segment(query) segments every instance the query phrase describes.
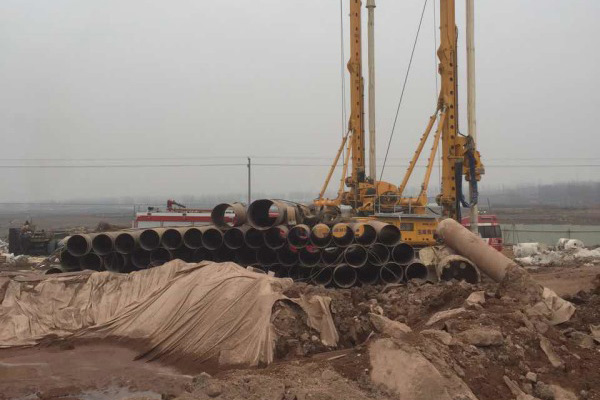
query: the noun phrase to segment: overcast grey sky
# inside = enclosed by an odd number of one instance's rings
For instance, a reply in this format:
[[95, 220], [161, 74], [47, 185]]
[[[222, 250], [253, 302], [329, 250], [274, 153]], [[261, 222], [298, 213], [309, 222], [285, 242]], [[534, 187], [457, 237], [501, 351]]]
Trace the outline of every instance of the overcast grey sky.
[[[341, 136], [340, 0], [248, 0], [219, 1], [63, 0], [43, 1], [3, 0], [0, 4], [0, 116], [2, 135], [0, 165], [213, 164], [240, 164], [249, 154], [257, 164], [318, 164], [304, 167], [255, 166], [253, 183], [256, 191], [318, 191]], [[482, 188], [503, 185], [597, 179], [600, 143], [595, 110], [600, 103], [599, 0], [532, 0], [476, 1], [477, 100], [479, 145], [487, 169]], [[245, 192], [245, 166], [196, 167], [46, 169], [0, 168], [2, 187], [0, 201], [29, 201], [116, 196], [165, 195]], [[423, 2], [419, 0], [378, 0], [376, 14], [377, 116], [379, 157], [384, 155]], [[398, 182], [435, 105], [435, 84], [433, 2], [429, 1], [396, 131], [384, 178]], [[464, 1], [457, 0], [461, 76], [461, 105], [465, 106]], [[346, 36], [348, 29], [348, 0], [343, 0]], [[462, 107], [461, 130], [466, 133], [466, 109]], [[580, 167], [559, 168], [548, 165], [574, 164]], [[436, 171], [431, 184], [436, 185], [439, 178]], [[364, 9], [364, 35], [366, 40], [366, 13]], [[135, 160], [97, 160], [130, 158]]]

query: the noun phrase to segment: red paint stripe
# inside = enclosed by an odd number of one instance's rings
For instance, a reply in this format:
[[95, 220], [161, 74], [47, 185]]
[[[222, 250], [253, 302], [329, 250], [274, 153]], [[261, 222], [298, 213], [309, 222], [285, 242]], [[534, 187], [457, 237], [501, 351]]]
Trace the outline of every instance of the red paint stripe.
[[[144, 215], [140, 215], [136, 217], [136, 221], [149, 221], [162, 222], [166, 221], [181, 222], [211, 222], [210, 216], [162, 216]], [[230, 222], [233, 220], [230, 218], [225, 218], [226, 222]]]

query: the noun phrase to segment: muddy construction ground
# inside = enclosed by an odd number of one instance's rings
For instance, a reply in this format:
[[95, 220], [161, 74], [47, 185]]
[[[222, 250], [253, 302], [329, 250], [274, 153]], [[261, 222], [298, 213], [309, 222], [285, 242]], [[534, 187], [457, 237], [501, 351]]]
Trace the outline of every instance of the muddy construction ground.
[[[297, 283], [284, 294], [291, 298], [318, 294], [332, 297], [331, 311], [340, 336], [339, 346], [335, 349], [325, 348], [291, 305], [275, 305], [272, 321], [279, 336], [275, 348], [276, 363], [261, 368], [225, 369], [185, 362], [170, 365], [136, 359], [136, 345], [108, 341], [94, 342], [49, 341], [32, 348], [0, 349], [0, 399], [252, 399], [288, 400], [321, 399], [401, 399], [402, 388], [416, 381], [431, 391], [414, 398], [476, 399], [482, 400], [527, 399], [600, 399], [600, 368], [599, 345], [591, 336], [594, 326], [600, 325], [600, 266], [579, 266], [575, 265], [534, 270], [532, 274], [542, 284], [553, 289], [576, 305], [577, 311], [568, 323], [552, 326], [527, 315], [515, 299], [496, 295], [496, 283], [487, 280], [475, 286], [460, 281], [435, 284], [420, 282], [406, 285], [361, 287], [347, 290], [328, 289]], [[391, 365], [384, 371], [372, 361], [389, 353], [406, 350], [415, 351], [408, 363]], [[430, 318], [439, 311], [458, 309], [453, 315], [431, 322]], [[419, 366], [424, 363], [435, 366], [438, 372], [423, 373]], [[448, 382], [449, 392], [436, 392], [440, 381]], [[478, 302], [464, 302], [473, 292], [480, 292]], [[400, 323], [389, 328], [387, 319]]]

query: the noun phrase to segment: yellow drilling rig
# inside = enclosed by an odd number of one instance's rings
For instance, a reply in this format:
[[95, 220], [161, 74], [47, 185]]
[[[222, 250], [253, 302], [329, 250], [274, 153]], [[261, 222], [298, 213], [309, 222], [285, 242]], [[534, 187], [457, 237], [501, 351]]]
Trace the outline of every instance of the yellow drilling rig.
[[[376, 176], [367, 176], [365, 154], [364, 103], [364, 89], [362, 67], [361, 0], [350, 0], [350, 47], [351, 53], [349, 61], [351, 111], [347, 132], [344, 136], [319, 194], [314, 204], [330, 215], [341, 215], [341, 206], [350, 206], [353, 216], [360, 218], [376, 219], [397, 225], [401, 230], [405, 241], [417, 246], [436, 243], [433, 236], [439, 217], [449, 217], [461, 222], [461, 202], [465, 207], [477, 204], [476, 185], [484, 171], [479, 154], [471, 137], [460, 135], [458, 127], [457, 59], [457, 29], [455, 21], [455, 0], [440, 0], [440, 45], [437, 53], [439, 60], [438, 71], [441, 77], [441, 86], [435, 110], [429, 120], [401, 183], [397, 186], [391, 183], [378, 180]], [[434, 126], [436, 126], [420, 192], [416, 197], [405, 197], [405, 189]], [[427, 191], [440, 140], [441, 138], [441, 191], [435, 200], [441, 208], [441, 215], [429, 211]], [[333, 199], [323, 198], [343, 151], [346, 147], [337, 197]], [[471, 195], [470, 204], [466, 203], [462, 195], [462, 176], [468, 181], [475, 183], [475, 191]], [[374, 3], [370, 0], [368, 6], [374, 7]]]

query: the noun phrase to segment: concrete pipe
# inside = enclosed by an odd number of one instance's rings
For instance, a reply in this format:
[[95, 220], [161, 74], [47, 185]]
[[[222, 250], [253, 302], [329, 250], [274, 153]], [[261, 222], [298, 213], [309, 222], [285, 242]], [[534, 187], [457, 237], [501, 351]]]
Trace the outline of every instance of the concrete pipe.
[[155, 267], [160, 266], [172, 260], [173, 256], [170, 250], [160, 247], [155, 249], [150, 252], [150, 264]]
[[260, 199], [251, 203], [247, 211], [247, 215], [248, 223], [253, 227], [260, 230], [264, 230], [274, 226], [283, 224], [286, 220], [286, 213], [288, 205], [284, 202], [276, 200], [264, 199]]
[[244, 233], [244, 239], [245, 245], [251, 248], [256, 249], [260, 248], [264, 246], [264, 240], [263, 231], [257, 229], [253, 227], [249, 227]]
[[294, 248], [292, 249], [287, 246], [285, 246], [275, 251], [277, 258], [279, 264], [289, 267], [297, 264], [299, 259], [298, 250]]
[[337, 247], [327, 247], [322, 250], [321, 255], [321, 259], [323, 264], [327, 266], [331, 266], [341, 264], [344, 258], [343, 255], [343, 248]]
[[354, 268], [359, 268], [365, 265], [368, 259], [368, 254], [367, 249], [363, 246], [357, 244], [353, 244], [348, 247], [344, 250], [344, 260], [347, 265]]
[[301, 266], [306, 267], [313, 267], [319, 264], [321, 260], [321, 251], [317, 248], [312, 246], [308, 246], [299, 250], [299, 262]]
[[244, 237], [245, 233], [250, 227], [246, 225], [246, 226], [235, 227], [230, 229], [226, 230], [223, 235], [224, 245], [230, 249], [235, 250], [240, 248], [244, 246]]
[[257, 263], [257, 253], [256, 249], [248, 247], [249, 246], [245, 246], [235, 251], [235, 258], [238, 264], [243, 265], [251, 265]]
[[480, 275], [478, 269], [471, 261], [464, 257], [457, 255], [449, 255], [440, 260], [436, 267], [436, 273], [439, 280], [448, 281], [455, 279], [459, 281], [463, 280], [469, 283], [474, 284], [479, 283], [480, 279]]
[[117, 252], [113, 252], [103, 257], [103, 261], [105, 269], [112, 272], [127, 272], [126, 267], [128, 263], [128, 256]]
[[398, 283], [402, 281], [404, 277], [404, 267], [399, 264], [394, 262], [390, 262], [381, 267], [379, 275], [381, 282], [387, 284], [393, 284]]
[[336, 287], [341, 288], [349, 288], [355, 285], [357, 281], [357, 269], [344, 264], [334, 267], [333, 274], [333, 282]]
[[320, 223], [312, 227], [310, 235], [310, 241], [312, 245], [321, 248], [327, 247], [330, 243], [332, 239], [331, 229], [327, 224]]
[[349, 224], [345, 223], [338, 223], [333, 226], [332, 231], [332, 239], [334, 243], [338, 246], [343, 247], [349, 246], [353, 242], [354, 238], [354, 233]]
[[264, 241], [267, 247], [275, 250], [280, 248], [287, 244], [287, 238], [289, 231], [288, 227], [284, 225], [277, 225], [279, 226], [272, 227], [264, 231]]
[[119, 233], [117, 232], [106, 232], [104, 233], [100, 233], [94, 236], [92, 240], [92, 248], [95, 253], [101, 256], [107, 255], [113, 251], [114, 247], [115, 240]]
[[304, 247], [310, 244], [310, 240], [311, 230], [307, 225], [302, 224], [294, 226], [290, 229], [287, 238], [289, 244], [299, 249]]
[[207, 249], [203, 248], [199, 248], [193, 251], [192, 262], [199, 263], [197, 262], [208, 261], [212, 261], [213, 259], [212, 253]]
[[59, 257], [62, 268], [66, 271], [73, 271], [80, 270], [79, 257], [72, 255], [69, 251], [65, 249], [65, 250], [61, 251]]
[[379, 279], [381, 266], [370, 264], [372, 263], [368, 263], [357, 270], [357, 278], [359, 282], [363, 285], [374, 285], [378, 283]]
[[413, 279], [419, 279], [426, 280], [428, 276], [428, 269], [425, 265], [420, 262], [413, 262], [406, 267], [405, 274], [406, 280], [409, 281]]
[[196, 227], [189, 227], [183, 235], [183, 242], [184, 246], [190, 249], [194, 250], [202, 247], [202, 231]]
[[327, 286], [330, 285], [333, 280], [333, 267], [324, 267], [322, 268], [315, 268], [313, 273], [311, 275], [311, 283], [315, 285]]
[[116, 237], [114, 243], [114, 249], [118, 252], [122, 254], [130, 254], [134, 252], [139, 243], [139, 237], [142, 231], [131, 231], [127, 232], [120, 232]]
[[72, 255], [76, 257], [80, 257], [89, 253], [92, 249], [92, 237], [87, 234], [75, 234], [70, 236], [66, 243], [66, 248]]
[[145, 269], [149, 267], [151, 263], [150, 258], [150, 251], [145, 250], [141, 248], [137, 248], [132, 254], [131, 257], [131, 261], [134, 267], [138, 269]]
[[146, 229], [142, 231], [139, 237], [139, 244], [142, 249], [149, 251], [156, 249], [160, 246], [161, 240], [162, 235], [166, 228], [156, 228], [154, 229]]
[[209, 250], [215, 250], [219, 248], [223, 245], [223, 233], [219, 229], [214, 226], [206, 226], [202, 227], [197, 228], [202, 232], [202, 246]]
[[232, 227], [240, 226], [247, 222], [247, 213], [245, 205], [241, 203], [221, 203], [214, 207], [211, 212], [211, 217], [212, 223], [221, 229], [228, 229]]
[[385, 264], [389, 261], [390, 257], [390, 253], [388, 249], [385, 245], [379, 243], [375, 243], [367, 249], [368, 255], [368, 263], [377, 266], [381, 266]]
[[182, 245], [183, 241], [183, 236], [188, 228], [167, 228], [164, 232], [161, 238], [161, 245], [165, 248], [170, 250], [174, 250], [178, 248]]
[[377, 241], [387, 246], [395, 246], [400, 242], [401, 238], [401, 232], [399, 228], [395, 225], [387, 223], [380, 221], [369, 221], [368, 224], [373, 227], [374, 227], [377, 233]]
[[411, 262], [414, 258], [415, 253], [413, 247], [406, 243], [402, 242], [394, 246], [391, 250], [391, 255], [394, 262], [404, 265], [406, 265]]
[[235, 255], [233, 251], [225, 246], [222, 246], [217, 249], [211, 251], [213, 260], [216, 262], [226, 262], [233, 261], [235, 257]]
[[361, 245], [366, 246], [370, 245], [376, 242], [377, 238], [377, 233], [374, 227], [368, 224], [364, 223], [355, 223], [350, 225], [354, 233], [354, 238], [355, 242]]
[[193, 259], [195, 250], [189, 248], [185, 246], [182, 246], [177, 249], [173, 251], [173, 259], [179, 259], [185, 262], [193, 262]]
[[102, 258], [97, 254], [91, 252], [79, 258], [79, 265], [82, 270], [89, 269], [87, 270], [101, 271], [105, 270]]
[[265, 266], [269, 266], [277, 263], [278, 260], [276, 252], [274, 249], [267, 247], [262, 247], [257, 250], [257, 261], [261, 267]]

